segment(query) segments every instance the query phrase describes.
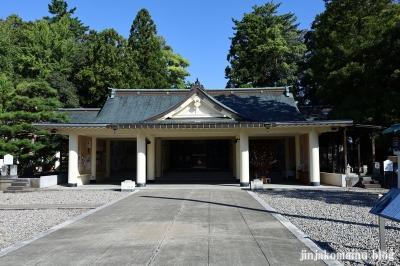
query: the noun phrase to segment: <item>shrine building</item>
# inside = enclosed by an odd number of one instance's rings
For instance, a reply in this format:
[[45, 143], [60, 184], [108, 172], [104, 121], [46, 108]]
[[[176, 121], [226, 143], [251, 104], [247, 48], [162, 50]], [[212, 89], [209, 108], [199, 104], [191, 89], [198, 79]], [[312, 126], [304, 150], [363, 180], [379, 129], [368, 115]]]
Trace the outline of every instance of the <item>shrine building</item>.
[[334, 132], [352, 125], [352, 120], [310, 120], [305, 118], [299, 110], [293, 96], [286, 87], [207, 90], [197, 81], [190, 89], [110, 89], [110, 95], [102, 108], [60, 109], [69, 113], [70, 123], [34, 123], [35, 127], [47, 130], [51, 133], [69, 136], [69, 142], [60, 152], [62, 171], [68, 172], [68, 186], [78, 186], [92, 182], [99, 182], [119, 174], [136, 181], [137, 186], [142, 187], [149, 183], [157, 183], [170, 173], [180, 173], [186, 177], [203, 175], [208, 177], [219, 174], [231, 175], [242, 186], [247, 186], [257, 173], [257, 154], [252, 154], [252, 147], [268, 147], [267, 155], [273, 159], [267, 169], [279, 171], [312, 186], [320, 186], [320, 174], [319, 135], [329, 132]]

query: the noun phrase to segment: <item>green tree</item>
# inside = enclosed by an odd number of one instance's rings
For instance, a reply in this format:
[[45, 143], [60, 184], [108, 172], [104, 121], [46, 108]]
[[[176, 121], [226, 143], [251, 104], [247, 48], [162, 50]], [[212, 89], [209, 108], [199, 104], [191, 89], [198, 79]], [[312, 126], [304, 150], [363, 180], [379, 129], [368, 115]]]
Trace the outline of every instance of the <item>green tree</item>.
[[60, 106], [57, 96], [57, 91], [49, 86], [46, 82], [25, 82], [20, 84], [13, 90], [9, 90], [6, 97], [5, 105], [0, 115], [0, 155], [11, 154], [17, 158], [23, 168], [35, 165], [39, 158], [44, 158], [53, 157], [57, 148], [58, 143], [54, 140], [54, 136], [50, 136], [45, 132], [36, 129], [31, 125], [33, 123], [54, 121], [52, 122], [66, 122], [68, 118], [65, 113], [55, 112]]
[[241, 21], [232, 19], [234, 25], [234, 37], [231, 37], [231, 45], [227, 59], [231, 65], [225, 68], [225, 76], [228, 80], [227, 87], [257, 87], [278, 86], [293, 85], [297, 80], [298, 61], [300, 61], [306, 49], [305, 45], [302, 42], [301, 31], [297, 30], [298, 24], [295, 24], [296, 18], [292, 13], [277, 15], [277, 10], [281, 4], [275, 5], [272, 1], [262, 6], [253, 6], [253, 12], [244, 15]]
[[52, 72], [48, 77], [46, 80], [52, 88], [56, 89], [58, 93], [59, 98], [61, 105], [62, 108], [76, 108], [80, 106], [79, 101], [78, 92], [77, 94], [77, 89], [73, 83], [68, 80], [66, 76], [59, 72]]
[[18, 73], [17, 64], [16, 60], [19, 54], [21, 54], [21, 44], [23, 43], [24, 39], [23, 33], [25, 28], [28, 27], [28, 23], [23, 22], [21, 18], [14, 14], [9, 16], [4, 20], [0, 19], [0, 73], [2, 73], [9, 77], [11, 81], [16, 82], [20, 79], [20, 75]]
[[70, 21], [67, 17], [63, 17], [59, 22], [53, 24], [49, 24], [44, 20], [39, 20], [34, 22], [27, 28], [23, 30], [24, 41], [20, 45], [21, 52], [17, 56], [17, 64], [18, 70], [24, 78], [45, 80], [53, 72], [59, 72], [67, 75], [71, 72], [72, 64], [72, 59], [76, 51], [75, 41], [69, 30]]
[[137, 65], [138, 80], [133, 82], [133, 87], [140, 88], [145, 88], [149, 89], [154, 88], [168, 88], [172, 87], [168, 80], [168, 75], [166, 63], [160, 41], [157, 37], [157, 33], [156, 26], [149, 13], [146, 9], [141, 9], [138, 13], [132, 24], [128, 41], [128, 45], [132, 49], [134, 61]]
[[136, 73], [137, 67], [132, 57], [132, 51], [127, 45], [127, 40], [113, 29], [106, 29], [99, 33], [91, 30], [88, 42], [88, 64], [76, 75], [87, 87], [80, 90], [80, 102], [87, 107], [100, 107], [108, 97], [110, 87], [117, 88], [128, 88], [137, 81]]
[[395, 99], [399, 99], [400, 93], [398, 87], [400, 68], [400, 40], [399, 36], [400, 6], [389, 0], [325, 0], [326, 10], [317, 16], [312, 25], [312, 29], [306, 36], [309, 58], [308, 63], [313, 82], [317, 85], [317, 96], [326, 104], [334, 106], [334, 117], [339, 118], [351, 118], [357, 123], [387, 125], [396, 122], [400, 116], [400, 106], [395, 103]]
[[190, 85], [186, 82], [185, 78], [191, 75], [186, 68], [189, 67], [189, 61], [178, 54], [173, 53], [172, 47], [166, 44], [166, 40], [162, 36], [158, 36], [164, 56], [165, 61], [166, 61], [168, 76], [169, 83], [172, 84], [172, 88], [181, 89], [187, 88]]
[[8, 79], [6, 75], [2, 73], [1, 75], [0, 73], [0, 114], [4, 113], [6, 111], [8, 96], [14, 89], [13, 83]]
[[52, 0], [50, 5], [48, 3], [49, 12], [55, 16], [51, 17], [47, 16], [43, 17], [47, 22], [52, 23], [56, 23], [60, 21], [64, 16], [68, 17], [70, 21], [70, 29], [71, 31], [74, 35], [74, 37], [78, 37], [82, 36], [85, 32], [89, 30], [89, 26], [84, 26], [83, 24], [77, 17], [73, 18], [71, 17], [74, 13], [76, 9], [76, 7], [72, 8], [73, 9], [68, 10], [68, 5], [66, 1], [62, 0]]

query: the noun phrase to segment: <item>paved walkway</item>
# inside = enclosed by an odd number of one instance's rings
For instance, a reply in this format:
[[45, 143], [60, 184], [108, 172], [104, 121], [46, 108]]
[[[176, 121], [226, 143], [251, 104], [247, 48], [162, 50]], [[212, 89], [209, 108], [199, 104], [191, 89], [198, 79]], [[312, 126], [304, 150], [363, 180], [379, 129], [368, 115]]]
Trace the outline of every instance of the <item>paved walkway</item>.
[[214, 189], [200, 190], [185, 190], [142, 190], [115, 203], [11, 252], [0, 258], [0, 265], [186, 265], [326, 265], [321, 261], [300, 261], [302, 252], [310, 250], [244, 190], [218, 190]]

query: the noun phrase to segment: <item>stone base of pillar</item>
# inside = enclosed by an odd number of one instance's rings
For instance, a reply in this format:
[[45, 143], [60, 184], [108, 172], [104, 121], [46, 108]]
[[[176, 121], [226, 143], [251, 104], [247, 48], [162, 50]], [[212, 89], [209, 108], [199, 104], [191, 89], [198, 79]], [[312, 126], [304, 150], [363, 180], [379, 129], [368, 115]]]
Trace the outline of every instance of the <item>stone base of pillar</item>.
[[90, 180], [90, 183], [96, 183], [96, 180]]
[[155, 183], [155, 180], [147, 180], [147, 183]]
[[77, 183], [69, 183], [68, 182], [67, 187], [77, 187]]
[[137, 187], [146, 187], [146, 183], [137, 183]]
[[249, 186], [249, 182], [240, 182], [240, 186], [243, 187], [248, 187]]
[[312, 186], [320, 186], [320, 182], [309, 182], [309, 185]]

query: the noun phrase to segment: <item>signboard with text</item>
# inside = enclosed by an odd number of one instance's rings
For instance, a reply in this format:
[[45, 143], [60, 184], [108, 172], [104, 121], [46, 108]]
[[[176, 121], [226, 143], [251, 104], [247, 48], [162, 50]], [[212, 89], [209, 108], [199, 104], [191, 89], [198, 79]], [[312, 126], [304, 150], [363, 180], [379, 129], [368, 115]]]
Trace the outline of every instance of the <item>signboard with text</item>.
[[396, 188], [391, 188], [388, 193], [383, 196], [380, 200], [370, 211], [370, 213], [389, 219], [399, 222], [400, 222], [400, 189]]

